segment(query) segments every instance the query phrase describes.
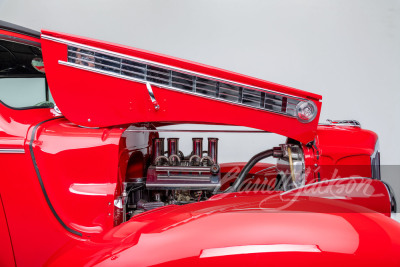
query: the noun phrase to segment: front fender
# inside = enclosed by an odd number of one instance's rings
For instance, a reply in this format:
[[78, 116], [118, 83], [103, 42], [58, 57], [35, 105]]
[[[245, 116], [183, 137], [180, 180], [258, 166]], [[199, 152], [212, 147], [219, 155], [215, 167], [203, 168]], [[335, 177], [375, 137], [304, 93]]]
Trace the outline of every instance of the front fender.
[[240, 192], [226, 195], [225, 197], [215, 197], [207, 201], [181, 206], [172, 205], [135, 216], [129, 221], [113, 229], [104, 235], [80, 245], [72, 244], [57, 252], [48, 262], [48, 266], [78, 266], [87, 265], [110, 266], [204, 266], [228, 265], [237, 266], [249, 265], [256, 266], [280, 266], [284, 265], [309, 266], [343, 264], [354, 266], [399, 266], [400, 260], [397, 256], [400, 249], [400, 224], [381, 213], [343, 200], [318, 197], [303, 194], [301, 197], [293, 198], [294, 192], [269, 194]]

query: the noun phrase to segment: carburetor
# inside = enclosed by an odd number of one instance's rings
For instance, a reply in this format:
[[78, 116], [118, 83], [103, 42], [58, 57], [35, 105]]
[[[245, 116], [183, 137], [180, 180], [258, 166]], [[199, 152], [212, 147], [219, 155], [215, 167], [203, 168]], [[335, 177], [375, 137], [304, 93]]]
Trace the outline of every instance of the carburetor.
[[208, 138], [208, 150], [203, 152], [203, 138], [192, 138], [192, 152], [186, 156], [179, 150], [179, 138], [167, 138], [167, 151], [164, 150], [164, 138], [155, 138], [153, 141], [153, 146], [152, 163], [147, 172], [146, 188], [151, 189], [192, 190], [213, 190], [220, 187], [220, 168], [218, 164], [218, 138]]

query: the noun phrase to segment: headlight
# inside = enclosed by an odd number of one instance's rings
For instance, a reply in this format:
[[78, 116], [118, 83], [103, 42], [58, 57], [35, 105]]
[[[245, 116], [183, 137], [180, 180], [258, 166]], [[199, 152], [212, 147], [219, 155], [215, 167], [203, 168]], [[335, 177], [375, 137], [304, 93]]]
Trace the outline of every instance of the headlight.
[[312, 121], [316, 116], [318, 112], [316, 105], [311, 101], [300, 101], [296, 106], [296, 116], [299, 121], [303, 123], [308, 123]]

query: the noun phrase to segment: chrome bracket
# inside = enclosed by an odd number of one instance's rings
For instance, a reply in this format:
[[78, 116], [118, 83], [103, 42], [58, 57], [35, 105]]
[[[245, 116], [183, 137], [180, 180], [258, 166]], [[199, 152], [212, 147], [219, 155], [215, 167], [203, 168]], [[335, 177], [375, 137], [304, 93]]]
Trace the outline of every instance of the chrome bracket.
[[160, 107], [155, 97], [151, 86], [149, 82], [146, 82], [146, 86], [152, 103], [153, 103], [155, 109], [157, 112], [160, 108]]
[[326, 119], [327, 123], [321, 123], [321, 125], [331, 125], [346, 126], [350, 126], [357, 127], [361, 128], [361, 124], [356, 120], [336, 120]]

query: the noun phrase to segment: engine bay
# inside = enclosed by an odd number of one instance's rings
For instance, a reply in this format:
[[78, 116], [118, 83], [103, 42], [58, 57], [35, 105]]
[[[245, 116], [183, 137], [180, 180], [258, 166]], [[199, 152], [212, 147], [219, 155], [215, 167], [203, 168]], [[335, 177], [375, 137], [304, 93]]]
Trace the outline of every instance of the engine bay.
[[[114, 202], [115, 210], [120, 214], [114, 217], [126, 222], [133, 216], [150, 210], [168, 205], [182, 205], [206, 200], [216, 194], [223, 192], [231, 192], [234, 186], [234, 191], [271, 190], [281, 191], [300, 186], [305, 183], [305, 164], [301, 144], [284, 144], [270, 150], [272, 154], [265, 157], [271, 156], [277, 159], [275, 164], [266, 164], [259, 163], [260, 159], [252, 160], [240, 164], [232, 163], [219, 163], [219, 138], [214, 136], [204, 137], [193, 136], [180, 138], [174, 136], [166, 138], [161, 136], [157, 133], [149, 139], [148, 159], [136, 160], [136, 164], [143, 164], [143, 171], [131, 176], [123, 182], [121, 192]], [[187, 151], [189, 146], [183, 146], [185, 151], [180, 147], [180, 141], [191, 142], [191, 151]], [[240, 189], [234, 185], [240, 178]], [[137, 169], [142, 168], [138, 165]]]

